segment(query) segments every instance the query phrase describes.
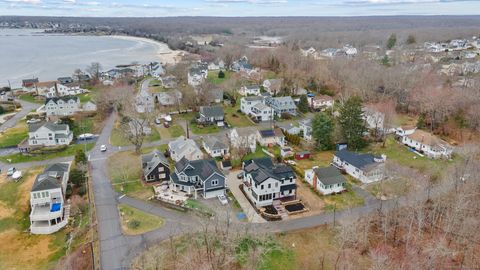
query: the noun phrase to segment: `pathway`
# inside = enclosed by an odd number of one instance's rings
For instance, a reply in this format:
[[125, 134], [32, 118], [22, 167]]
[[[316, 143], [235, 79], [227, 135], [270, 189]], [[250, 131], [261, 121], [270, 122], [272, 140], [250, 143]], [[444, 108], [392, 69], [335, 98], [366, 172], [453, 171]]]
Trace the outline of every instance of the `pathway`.
[[40, 107], [41, 105], [24, 101], [20, 100], [15, 100], [18, 101], [22, 106], [22, 108], [20, 112], [18, 112], [11, 118], [5, 122], [0, 126], [0, 132], [2, 132], [9, 128], [14, 127], [17, 123], [19, 121], [23, 118], [29, 113], [33, 110], [34, 110]]

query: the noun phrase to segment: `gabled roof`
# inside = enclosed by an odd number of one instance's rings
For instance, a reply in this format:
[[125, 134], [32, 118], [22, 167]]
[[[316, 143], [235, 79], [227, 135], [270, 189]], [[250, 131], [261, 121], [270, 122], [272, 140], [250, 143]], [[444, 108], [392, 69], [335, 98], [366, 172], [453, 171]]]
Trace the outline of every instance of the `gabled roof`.
[[47, 104], [51, 101], [54, 101], [52, 102], [56, 103], [60, 100], [63, 100], [65, 102], [69, 102], [70, 100], [74, 100], [75, 102], [79, 102], [79, 98], [76, 96], [64, 96], [60, 97], [56, 97], [48, 98], [45, 100], [45, 104]]
[[44, 127], [52, 131], [61, 131], [69, 129], [67, 124], [57, 124], [50, 122], [43, 122], [45, 123], [41, 123], [31, 124], [29, 126], [29, 132], [36, 132], [39, 128]]
[[209, 118], [212, 117], [222, 117], [224, 116], [224, 112], [222, 107], [220, 106], [203, 106], [201, 107], [200, 108], [200, 114], [204, 116]]
[[266, 180], [270, 178], [277, 179], [275, 180], [281, 181], [283, 177], [283, 179], [287, 179], [291, 177], [296, 177], [291, 167], [283, 163], [274, 165], [270, 158], [258, 158], [260, 159], [255, 159], [244, 161], [244, 169], [245, 173], [250, 174], [252, 178], [257, 184], [261, 184]]
[[418, 142], [429, 146], [434, 147], [442, 145], [448, 145], [447, 143], [436, 136], [430, 133], [418, 129], [413, 133], [407, 136], [407, 137]]
[[332, 166], [324, 168], [314, 168], [313, 170], [315, 173], [319, 181], [325, 185], [329, 185], [342, 183], [347, 182], [345, 178], [338, 169]]
[[251, 127], [236, 128], [232, 129], [232, 133], [235, 130], [237, 132], [238, 136], [242, 137], [246, 136], [255, 135], [257, 133], [258, 129], [254, 127], [250, 126]]
[[256, 85], [248, 85], [250, 86], [245, 86], [246, 89], [251, 90], [255, 90], [260, 89], [260, 86]]
[[212, 150], [217, 150], [226, 149], [227, 147], [227, 146], [222, 140], [215, 136], [207, 136], [202, 139], [207, 147]]
[[185, 138], [184, 136], [180, 136], [175, 140], [168, 143], [169, 148], [174, 151], [178, 154], [184, 156], [188, 153], [186, 152], [190, 153], [194, 151], [201, 151], [198, 146], [194, 140]]
[[40, 191], [54, 189], [62, 187], [62, 181], [64, 174], [68, 173], [70, 165], [67, 163], [56, 163], [47, 167], [44, 172], [38, 175], [37, 176], [34, 182], [31, 190], [32, 192], [36, 191]]
[[204, 160], [198, 160], [190, 161], [184, 158], [183, 157], [180, 161], [175, 164], [176, 171], [179, 173], [183, 173], [189, 176], [198, 176], [202, 182], [208, 179], [212, 175], [216, 173], [224, 177], [224, 175], [219, 169], [216, 164], [215, 160], [211, 159], [207, 160], [203, 159]]
[[363, 168], [369, 165], [377, 163], [376, 159], [377, 160], [383, 159], [380, 157], [375, 157], [374, 155], [370, 154], [362, 154], [351, 152], [347, 150], [341, 150], [335, 152], [335, 156], [336, 156], [342, 160], [356, 167], [357, 168]]
[[149, 175], [152, 170], [157, 167], [160, 163], [167, 167], [169, 166], [169, 163], [163, 153], [156, 149], [151, 152], [151, 153], [143, 155], [142, 158], [142, 164], [146, 164], [145, 165], [144, 167], [143, 165], [144, 175]]

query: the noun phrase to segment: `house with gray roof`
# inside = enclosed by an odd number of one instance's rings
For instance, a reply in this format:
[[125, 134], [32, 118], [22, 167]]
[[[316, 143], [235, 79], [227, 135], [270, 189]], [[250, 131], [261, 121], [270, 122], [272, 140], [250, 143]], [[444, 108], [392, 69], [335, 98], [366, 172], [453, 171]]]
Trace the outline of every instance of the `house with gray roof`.
[[238, 91], [240, 95], [245, 96], [249, 96], [251, 95], [256, 96], [260, 95], [261, 91], [260, 86], [256, 85], [250, 85], [248, 86], [242, 86], [239, 91]]
[[259, 158], [250, 160], [244, 161], [242, 165], [244, 174], [243, 180], [244, 178], [243, 188], [249, 199], [255, 206], [262, 207], [272, 205], [274, 200], [296, 197], [296, 176], [292, 168], [288, 165], [282, 163], [274, 164], [270, 158]]
[[222, 157], [229, 154], [229, 147], [227, 143], [221, 138], [217, 136], [205, 136], [202, 143], [203, 147], [207, 153], [208, 154], [212, 157], [214, 158], [218, 157]]
[[188, 71], [187, 77], [188, 81], [188, 84], [194, 87], [198, 86], [199, 85], [207, 78], [208, 74], [208, 64], [201, 63], [197, 63], [191, 67]]
[[168, 91], [156, 93], [153, 93], [154, 100], [158, 103], [163, 106], [168, 106], [177, 105], [181, 103], [183, 96], [183, 95], [180, 91], [176, 90], [168, 90]]
[[175, 169], [170, 178], [173, 185], [173, 189], [191, 194], [193, 194], [196, 199], [199, 193], [205, 199], [213, 198], [219, 195], [225, 195], [225, 176], [218, 167], [215, 160], [206, 160], [204, 159], [191, 161], [183, 158], [175, 164]]
[[289, 114], [295, 116], [297, 115], [297, 108], [294, 101], [291, 96], [284, 96], [282, 97], [272, 97], [268, 98], [268, 96], [265, 100], [265, 104], [269, 106], [273, 109], [276, 116], [281, 117], [283, 113]]
[[240, 103], [240, 109], [243, 113], [251, 118], [256, 122], [265, 121], [269, 121], [273, 119], [273, 110], [269, 106], [265, 105], [265, 99], [260, 96], [249, 96], [241, 98]]
[[58, 124], [51, 122], [43, 122], [29, 125], [28, 140], [28, 146], [51, 146], [68, 145], [72, 142], [73, 138], [73, 133], [67, 124]]
[[203, 158], [203, 153], [194, 140], [183, 137], [185, 136], [180, 136], [175, 140], [168, 143], [168, 147], [170, 154], [171, 158], [176, 162], [180, 161], [183, 157], [189, 160], [197, 160]]
[[169, 163], [167, 159], [162, 152], [156, 149], [151, 152], [142, 156], [141, 161], [142, 159], [142, 173], [143, 171], [142, 179], [147, 182], [166, 181], [170, 180], [170, 172]]
[[80, 100], [77, 96], [63, 96], [61, 97], [54, 97], [46, 99], [44, 107], [47, 117], [54, 116], [69, 116], [74, 114], [82, 110]]
[[29, 216], [31, 225], [30, 226], [30, 232], [33, 234], [50, 234], [58, 231], [67, 225], [70, 211], [70, 206], [65, 204], [65, 196], [70, 168], [70, 163], [57, 163], [49, 166], [40, 174], [36, 178], [33, 184], [30, 194], [30, 199], [31, 211]]
[[245, 55], [238, 60], [234, 62], [231, 66], [231, 70], [235, 72], [241, 72], [250, 73], [253, 69], [253, 67], [249, 62], [248, 58]]
[[344, 149], [344, 150], [337, 151], [335, 152], [332, 165], [344, 171], [353, 177], [359, 180], [364, 183], [369, 183], [382, 180], [385, 175], [385, 165], [386, 157], [385, 155], [379, 156], [375, 156], [371, 154], [367, 154], [352, 152]]
[[314, 189], [318, 191], [324, 195], [340, 193], [346, 190], [346, 178], [343, 176], [338, 168], [331, 166], [323, 168], [315, 167], [311, 169], [305, 170], [305, 179]]
[[211, 125], [224, 126], [224, 112], [222, 107], [220, 106], [201, 106], [199, 112], [199, 118], [196, 120], [200, 123], [206, 125]]
[[282, 85], [283, 83], [283, 79], [279, 78], [281, 79], [270, 79], [264, 80], [263, 85], [263, 86], [265, 90], [266, 91], [272, 95], [274, 95], [278, 94], [281, 90]]

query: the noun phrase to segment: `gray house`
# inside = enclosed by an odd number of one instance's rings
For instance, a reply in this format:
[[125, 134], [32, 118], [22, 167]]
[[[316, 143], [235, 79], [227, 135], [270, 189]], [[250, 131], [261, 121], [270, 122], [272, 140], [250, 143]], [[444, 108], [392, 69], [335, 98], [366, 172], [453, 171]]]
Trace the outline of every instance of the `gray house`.
[[220, 106], [202, 106], [200, 108], [198, 122], [202, 124], [214, 124], [218, 126], [224, 126], [224, 112], [222, 107]]
[[170, 178], [170, 172], [169, 163], [165, 156], [160, 151], [155, 149], [150, 153], [142, 156], [142, 163], [143, 177], [142, 175], [143, 180], [147, 182], [162, 181], [168, 181]]
[[297, 115], [297, 108], [291, 96], [286, 96], [282, 97], [274, 97], [266, 98], [265, 103], [269, 106], [274, 110], [275, 115], [280, 117], [283, 113], [286, 113], [292, 115]]
[[228, 155], [229, 151], [229, 147], [228, 146], [222, 139], [215, 136], [207, 136], [203, 138], [203, 147], [208, 154], [213, 158], [218, 157], [223, 157], [224, 155]]
[[170, 177], [173, 184], [173, 189], [185, 192], [189, 194], [193, 194], [195, 199], [199, 193], [203, 198], [207, 199], [217, 197], [215, 196], [225, 194], [225, 177], [218, 167], [214, 160], [200, 160], [190, 161], [185, 158], [183, 158], [175, 164], [175, 170]]

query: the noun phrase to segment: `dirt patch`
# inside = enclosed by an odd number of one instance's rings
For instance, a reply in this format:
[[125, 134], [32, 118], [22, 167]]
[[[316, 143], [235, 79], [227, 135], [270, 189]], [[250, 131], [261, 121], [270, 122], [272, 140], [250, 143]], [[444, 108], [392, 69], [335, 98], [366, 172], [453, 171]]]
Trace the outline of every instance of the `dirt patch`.
[[60, 270], [74, 270], [93, 269], [93, 256], [92, 251], [91, 244], [86, 244], [81, 246], [60, 261], [55, 269]]
[[12, 216], [14, 214], [15, 210], [9, 207], [4, 203], [0, 201], [0, 219], [1, 219]]
[[14, 230], [10, 230], [0, 233], [0, 243], [3, 243], [1, 248], [0, 257], [0, 269], [36, 269], [45, 268], [39, 266], [45, 266], [48, 261], [49, 256], [55, 253], [49, 247], [52, 241], [52, 237], [45, 235], [32, 235]]
[[309, 211], [303, 213], [290, 216], [290, 218], [296, 218], [308, 216], [316, 214], [323, 212], [325, 204], [323, 200], [308, 187], [306, 183], [302, 182], [301, 180], [297, 180], [297, 199], [301, 199], [305, 206]]
[[21, 211], [26, 211], [29, 209], [30, 199], [30, 192], [34, 182], [38, 174], [40, 174], [43, 170], [43, 168], [35, 168], [27, 171], [21, 181], [24, 182], [20, 185], [17, 199], [18, 203], [17, 205], [19, 206]]

